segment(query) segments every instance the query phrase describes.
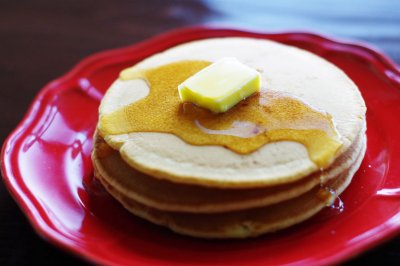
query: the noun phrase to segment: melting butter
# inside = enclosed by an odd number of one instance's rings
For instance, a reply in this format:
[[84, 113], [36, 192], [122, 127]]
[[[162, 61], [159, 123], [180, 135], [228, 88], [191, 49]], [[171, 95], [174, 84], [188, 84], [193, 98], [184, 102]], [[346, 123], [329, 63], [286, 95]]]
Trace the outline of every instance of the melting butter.
[[178, 87], [180, 97], [183, 102], [191, 102], [197, 105], [210, 110], [216, 113], [225, 112], [244, 99], [256, 92], [259, 91], [261, 82], [259, 73], [255, 70], [241, 63], [234, 58], [224, 58], [203, 69], [183, 82]]
[[318, 111], [296, 98], [279, 92], [263, 89], [244, 100], [226, 112], [217, 114], [190, 103], [181, 103], [177, 88], [186, 79], [210, 64], [210, 62], [202, 61], [179, 61], [151, 69], [136, 71], [129, 69], [121, 73], [121, 79], [140, 78], [146, 80], [151, 90], [148, 96], [123, 108], [102, 116], [99, 130], [102, 135], [121, 134], [132, 132], [158, 132], [174, 134], [186, 142], [193, 145], [217, 145], [222, 146], [240, 154], [247, 154], [253, 152], [268, 143], [279, 141], [293, 141], [303, 144], [307, 149], [311, 160], [315, 162], [319, 167], [323, 168], [329, 165], [342, 144], [336, 131], [330, 115]]

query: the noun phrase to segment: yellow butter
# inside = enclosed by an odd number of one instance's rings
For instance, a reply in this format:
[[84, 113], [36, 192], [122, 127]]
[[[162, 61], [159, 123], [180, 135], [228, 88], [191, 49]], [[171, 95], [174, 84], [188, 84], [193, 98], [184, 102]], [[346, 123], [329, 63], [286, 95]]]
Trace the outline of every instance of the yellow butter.
[[194, 75], [190, 77], [178, 86], [179, 94], [182, 101], [187, 102], [191, 102], [197, 105], [210, 110], [216, 113], [225, 112], [242, 100], [260, 90], [261, 83], [260, 74], [255, 70], [241, 63], [236, 58], [224, 58], [203, 69]]

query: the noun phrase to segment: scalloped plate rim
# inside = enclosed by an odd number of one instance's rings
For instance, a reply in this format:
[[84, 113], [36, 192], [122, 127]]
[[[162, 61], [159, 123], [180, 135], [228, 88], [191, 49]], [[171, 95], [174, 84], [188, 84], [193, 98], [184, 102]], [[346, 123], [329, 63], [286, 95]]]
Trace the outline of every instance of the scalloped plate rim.
[[[29, 197], [21, 188], [18, 184], [18, 178], [12, 172], [10, 164], [10, 146], [18, 140], [20, 135], [34, 125], [38, 118], [40, 118], [40, 110], [47, 104], [42, 100], [53, 90], [57, 91], [61, 89], [58, 86], [70, 80], [79, 78], [79, 74], [92, 69], [95, 63], [117, 54], [122, 54], [128, 51], [141, 48], [152, 43], [158, 43], [166, 41], [173, 37], [198, 32], [230, 32], [219, 37], [255, 34], [262, 38], [268, 38], [269, 36], [282, 35], [304, 36], [310, 39], [317, 38], [324, 41], [337, 44], [341, 46], [351, 46], [373, 55], [386, 68], [390, 69], [396, 76], [396, 81], [391, 77], [387, 77], [395, 82], [400, 90], [400, 69], [395, 63], [376, 48], [362, 42], [345, 40], [337, 38], [332, 38], [322, 34], [309, 31], [264, 31], [233, 27], [222, 27], [211, 25], [206, 26], [193, 26], [180, 28], [168, 31], [136, 43], [118, 48], [110, 49], [95, 53], [84, 58], [80, 61], [66, 73], [46, 84], [38, 93], [34, 98], [25, 114], [14, 130], [9, 135], [4, 142], [1, 151], [1, 171], [3, 179], [6, 188], [27, 218], [29, 222], [38, 235], [52, 244], [71, 254], [96, 263], [110, 263], [110, 261], [98, 255], [68, 244], [65, 238], [47, 224], [38, 213], [37, 207], [32, 200], [35, 200], [34, 196]], [[341, 252], [323, 259], [319, 259], [318, 262], [324, 264], [335, 264], [354, 257], [371, 248], [381, 244], [386, 241], [394, 237], [400, 233], [400, 212], [397, 215], [393, 216], [380, 226], [384, 228], [379, 233], [379, 238], [371, 238], [360, 243], [354, 244]], [[397, 221], [395, 226], [385, 226], [393, 219]]]

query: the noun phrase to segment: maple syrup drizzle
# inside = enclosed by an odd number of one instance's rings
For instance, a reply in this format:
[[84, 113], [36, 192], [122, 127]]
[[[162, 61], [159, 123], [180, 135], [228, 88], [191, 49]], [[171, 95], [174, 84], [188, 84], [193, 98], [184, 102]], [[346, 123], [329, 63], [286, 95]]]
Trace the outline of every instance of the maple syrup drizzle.
[[279, 141], [294, 141], [302, 144], [307, 148], [310, 159], [323, 169], [331, 163], [336, 153], [342, 144], [336, 131], [330, 115], [316, 110], [299, 99], [283, 93], [262, 88], [259, 93], [254, 94], [224, 113], [215, 114], [208, 110], [198, 107], [191, 103], [181, 103], [177, 88], [180, 83], [210, 64], [210, 62], [202, 61], [179, 61], [154, 68], [133, 72], [127, 79], [141, 78], [146, 81], [150, 89], [149, 93], [146, 97], [113, 112], [102, 116], [99, 130], [103, 134], [120, 134], [132, 132], [158, 132], [174, 134], [186, 142], [193, 145], [219, 145], [239, 154], [248, 154], [255, 151], [268, 143]]

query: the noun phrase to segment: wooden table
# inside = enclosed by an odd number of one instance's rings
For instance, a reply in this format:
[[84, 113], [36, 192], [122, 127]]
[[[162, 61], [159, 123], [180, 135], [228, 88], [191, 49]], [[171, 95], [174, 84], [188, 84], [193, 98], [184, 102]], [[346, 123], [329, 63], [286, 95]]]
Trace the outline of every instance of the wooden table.
[[[364, 41], [376, 46], [400, 65], [400, 1], [366, 1], [362, 0], [310, 1], [240, 1], [207, 0], [201, 1], [179, 1], [147, 0], [135, 1], [121, 0], [117, 1], [95, 0], [52, 1], [48, 0], [32, 1], [0, 1], [0, 78], [1, 82], [0, 103], [2, 125], [0, 129], [0, 142], [2, 142], [22, 117], [34, 96], [44, 84], [66, 72], [82, 58], [92, 53], [106, 49], [128, 45], [173, 28], [196, 24], [213, 23], [264, 30], [308, 30], [320, 32], [331, 36]], [[36, 235], [19, 209], [7, 192], [3, 184], [0, 184], [0, 265], [37, 265], [42, 263], [52, 265], [82, 265], [86, 263], [51, 246]], [[400, 265], [400, 237], [353, 260], [348, 264], [367, 265]]]

